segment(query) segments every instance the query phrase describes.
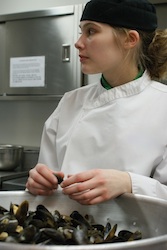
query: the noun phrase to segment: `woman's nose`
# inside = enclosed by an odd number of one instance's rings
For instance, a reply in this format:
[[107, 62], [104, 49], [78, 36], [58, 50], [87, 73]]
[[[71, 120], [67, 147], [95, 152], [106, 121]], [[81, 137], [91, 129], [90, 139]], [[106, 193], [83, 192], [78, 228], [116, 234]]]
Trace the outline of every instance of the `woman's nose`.
[[80, 36], [80, 37], [75, 44], [75, 48], [77, 49], [81, 49], [85, 47], [84, 46], [82, 39], [82, 36]]

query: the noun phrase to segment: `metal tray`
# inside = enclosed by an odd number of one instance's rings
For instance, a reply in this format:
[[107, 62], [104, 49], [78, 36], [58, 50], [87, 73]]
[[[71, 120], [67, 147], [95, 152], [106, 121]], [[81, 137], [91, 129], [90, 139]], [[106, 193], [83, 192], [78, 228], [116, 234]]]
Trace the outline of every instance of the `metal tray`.
[[38, 204], [43, 204], [51, 211], [58, 210], [62, 213], [69, 215], [72, 211], [77, 210], [84, 215], [89, 214], [93, 215], [97, 223], [102, 223], [104, 226], [109, 218], [112, 224], [118, 223], [118, 231], [122, 229], [128, 229], [134, 231], [138, 229], [142, 231], [143, 236], [142, 240], [132, 242], [92, 245], [70, 246], [42, 246], [23, 244], [0, 243], [0, 249], [7, 250], [79, 250], [129, 250], [133, 249], [138, 250], [163, 250], [167, 249], [167, 202], [163, 200], [139, 195], [123, 195], [111, 201], [108, 201], [101, 204], [90, 206], [83, 206], [63, 195], [61, 191], [57, 191], [53, 196], [34, 196], [25, 191], [0, 191], [0, 204], [9, 210], [10, 203], [20, 204], [23, 200], [28, 200], [30, 205], [29, 210], [35, 210]]

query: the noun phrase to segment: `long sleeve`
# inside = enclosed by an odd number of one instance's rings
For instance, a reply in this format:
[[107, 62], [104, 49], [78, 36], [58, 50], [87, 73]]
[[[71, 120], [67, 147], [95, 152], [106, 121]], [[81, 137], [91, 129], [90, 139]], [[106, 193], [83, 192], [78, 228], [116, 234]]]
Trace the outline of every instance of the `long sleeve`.
[[139, 194], [151, 196], [157, 198], [167, 199], [167, 186], [161, 183], [155, 179], [148, 177], [140, 175], [133, 173], [129, 173], [131, 177], [132, 183], [132, 190], [133, 194]]
[[44, 125], [41, 141], [40, 151], [39, 156], [38, 162], [46, 165], [53, 170], [59, 170], [60, 168], [58, 162], [57, 151], [56, 140], [58, 124], [59, 114], [61, 109], [62, 101], [63, 103], [63, 98], [62, 98], [58, 105], [58, 106], [55, 110], [47, 120]]
[[163, 158], [159, 165], [156, 167], [152, 174], [152, 178], [140, 175], [133, 173], [129, 173], [131, 177], [132, 183], [132, 190], [134, 194], [141, 194], [150, 196], [158, 198], [167, 199], [167, 147], [166, 150], [163, 156]]

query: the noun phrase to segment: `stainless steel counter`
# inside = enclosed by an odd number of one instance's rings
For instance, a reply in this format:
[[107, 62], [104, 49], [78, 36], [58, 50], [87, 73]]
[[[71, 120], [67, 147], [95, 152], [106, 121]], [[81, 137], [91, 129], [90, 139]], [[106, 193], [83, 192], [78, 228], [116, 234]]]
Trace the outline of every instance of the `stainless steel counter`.
[[28, 174], [24, 177], [22, 177], [14, 179], [3, 181], [2, 186], [2, 190], [10, 191], [11, 190], [25, 190], [26, 187], [25, 186], [27, 181], [28, 175]]
[[28, 175], [29, 171], [23, 171], [19, 172], [15, 171], [0, 171], [0, 191], [6, 190], [10, 191], [11, 190], [23, 190], [25, 189], [25, 185]]

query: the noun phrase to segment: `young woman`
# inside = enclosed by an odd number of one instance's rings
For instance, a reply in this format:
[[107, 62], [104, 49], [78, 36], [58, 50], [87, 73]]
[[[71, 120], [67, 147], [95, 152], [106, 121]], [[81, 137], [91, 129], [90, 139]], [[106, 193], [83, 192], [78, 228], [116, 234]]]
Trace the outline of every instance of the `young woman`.
[[36, 195], [51, 195], [58, 187], [58, 182], [53, 173], [57, 174], [65, 179], [60, 185], [63, 193], [82, 204], [96, 204], [116, 197], [124, 193], [142, 194], [155, 197], [167, 199], [167, 85], [157, 82], [167, 74], [167, 31], [158, 31], [156, 14], [154, 6], [146, 0], [93, 0], [88, 2], [83, 12], [80, 23], [81, 35], [75, 45], [78, 50], [83, 73], [87, 74], [102, 73], [101, 81], [96, 84], [92, 84], [67, 93], [62, 98], [57, 108], [45, 123], [42, 138], [39, 158], [39, 162], [30, 172], [26, 187], [32, 193]]

